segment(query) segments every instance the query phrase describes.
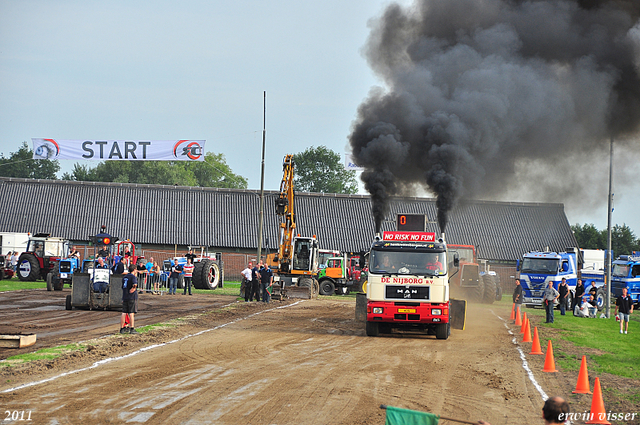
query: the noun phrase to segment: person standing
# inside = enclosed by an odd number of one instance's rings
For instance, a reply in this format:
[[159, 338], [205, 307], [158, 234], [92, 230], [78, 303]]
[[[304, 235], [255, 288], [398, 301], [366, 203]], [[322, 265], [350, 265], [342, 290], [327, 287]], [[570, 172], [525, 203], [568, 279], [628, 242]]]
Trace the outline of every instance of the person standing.
[[11, 264], [15, 273], [17, 273], [17, 269], [18, 265], [19, 255], [17, 251], [14, 251], [13, 255], [11, 258]]
[[243, 278], [240, 291], [240, 296], [245, 298], [245, 302], [248, 302], [247, 292], [250, 291], [252, 278], [252, 264], [253, 263], [249, 262], [247, 267], [241, 271]]
[[273, 274], [267, 265], [263, 265], [260, 271], [261, 281], [262, 297], [262, 301], [266, 303], [270, 303], [270, 295], [269, 290], [273, 283]]
[[140, 293], [144, 292], [145, 286], [146, 286], [147, 276], [147, 269], [146, 269], [144, 260], [143, 258], [138, 260], [138, 263], [136, 267], [137, 272], [136, 273], [137, 276], [140, 281], [138, 284], [139, 291]]
[[515, 279], [515, 286], [512, 298], [515, 306], [515, 314], [517, 318], [520, 314], [523, 301], [523, 290], [519, 279]]
[[552, 280], [548, 285], [543, 294], [543, 302], [545, 303], [546, 317], [546, 323], [554, 323], [554, 310], [555, 302], [559, 297], [559, 292], [554, 288]]
[[181, 265], [176, 261], [174, 260], [172, 263], [170, 276], [169, 279], [169, 294], [175, 295], [178, 281], [180, 274], [183, 269]]
[[194, 251], [190, 248], [187, 254], [185, 254], [185, 258], [190, 259], [192, 264], [196, 261], [194, 260], [198, 257], [192, 252]]
[[[123, 334], [129, 333], [130, 334], [135, 334], [139, 333], [135, 330], [134, 321], [134, 316], [137, 311], [137, 306], [138, 296], [137, 289], [136, 266], [132, 265], [128, 268], [129, 273], [123, 277], [122, 284], [122, 294], [123, 308], [121, 318], [121, 324], [120, 333]], [[129, 324], [128, 328], [126, 324], [127, 320]]]
[[[259, 295], [260, 289], [260, 270], [259, 266], [262, 266], [262, 263], [258, 264], [252, 269], [252, 275], [251, 286], [249, 294], [248, 301], [252, 301], [255, 296], [255, 301], [260, 301], [260, 293]], [[246, 296], [245, 299], [246, 301]]]
[[125, 258], [123, 257], [122, 256], [116, 265], [115, 264], [114, 270], [114, 274], [124, 274], [124, 273], [126, 269]]
[[189, 295], [192, 295], [191, 284], [192, 286], [192, 279], [194, 268], [194, 266], [191, 258], [187, 258], [187, 264], [183, 267], [184, 275], [184, 290], [183, 295], [187, 295], [187, 287]]
[[576, 306], [579, 306], [579, 310], [582, 306], [582, 298], [584, 294], [585, 290], [584, 286], [581, 279], [578, 279], [577, 284], [575, 290], [575, 294], [572, 300], [571, 309], [575, 315], [576, 310], [575, 309]]
[[633, 301], [629, 295], [627, 287], [623, 287], [621, 296], [617, 298], [616, 303], [616, 314], [617, 318], [620, 322], [620, 333], [623, 334], [623, 324], [626, 323], [624, 330], [624, 334], [628, 334], [629, 316], [633, 311]]
[[560, 283], [558, 287], [559, 297], [559, 304], [561, 315], [565, 315], [566, 310], [567, 306], [569, 290], [568, 286], [566, 282], [566, 278], [562, 278]]

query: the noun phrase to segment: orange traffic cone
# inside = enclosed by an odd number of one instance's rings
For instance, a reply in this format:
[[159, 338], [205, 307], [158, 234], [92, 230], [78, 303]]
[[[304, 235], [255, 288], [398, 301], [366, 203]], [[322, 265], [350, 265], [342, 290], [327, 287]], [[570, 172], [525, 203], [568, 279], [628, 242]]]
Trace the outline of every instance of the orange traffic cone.
[[527, 317], [526, 324], [526, 329], [524, 334], [523, 343], [526, 342], [532, 342], [531, 336], [530, 323], [528, 318]]
[[583, 355], [577, 383], [576, 388], [572, 393], [583, 394], [591, 394], [588, 378], [588, 374], [586, 360], [586, 356]]
[[515, 302], [512, 306], [512, 312], [511, 310], [510, 320], [515, 320], [515, 306], [516, 306]]
[[522, 324], [521, 318], [520, 315], [520, 310], [518, 309], [516, 313], [515, 324], [515, 326], [521, 326]]
[[541, 350], [538, 333], [537, 327], [538, 326], [534, 327], [534, 337], [531, 351], [529, 354], [537, 355], [541, 355], [544, 354]]
[[548, 342], [548, 346], [546, 354], [544, 368], [543, 367], [543, 372], [558, 372], [555, 368], [555, 364], [553, 352], [552, 343], [550, 339]]
[[528, 320], [526, 312], [523, 314], [523, 318], [522, 320], [520, 333], [523, 334], [525, 331], [527, 320]]
[[599, 378], [597, 376], [595, 379], [593, 396], [592, 401], [590, 413], [590, 420], [584, 423], [589, 424], [595, 424], [612, 425], [606, 419], [607, 415], [605, 409], [602, 395]]

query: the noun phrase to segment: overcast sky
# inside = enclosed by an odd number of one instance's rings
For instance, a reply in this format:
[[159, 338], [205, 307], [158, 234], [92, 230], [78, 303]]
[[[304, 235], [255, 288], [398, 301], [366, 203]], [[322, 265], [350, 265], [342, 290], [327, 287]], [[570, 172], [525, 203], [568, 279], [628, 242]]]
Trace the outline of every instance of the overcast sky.
[[[347, 138], [358, 107], [372, 86], [379, 84], [361, 53], [369, 32], [368, 21], [382, 13], [387, 0], [261, 1], [24, 1], [0, 0], [0, 151], [6, 156], [32, 137], [97, 140], [156, 140], [205, 139], [207, 152], [223, 153], [233, 171], [248, 178], [249, 189], [259, 189], [263, 117], [263, 92], [267, 91], [267, 114], [265, 190], [277, 190], [282, 176], [282, 158], [289, 153], [298, 153], [312, 146], [325, 145], [342, 155], [349, 151]], [[634, 193], [618, 194], [613, 223], [628, 223], [638, 235], [640, 221]], [[578, 205], [567, 206], [568, 221], [606, 226], [606, 198], [600, 210], [585, 211]], [[60, 161], [63, 171], [70, 171], [75, 161]], [[85, 162], [93, 167], [97, 162]]]

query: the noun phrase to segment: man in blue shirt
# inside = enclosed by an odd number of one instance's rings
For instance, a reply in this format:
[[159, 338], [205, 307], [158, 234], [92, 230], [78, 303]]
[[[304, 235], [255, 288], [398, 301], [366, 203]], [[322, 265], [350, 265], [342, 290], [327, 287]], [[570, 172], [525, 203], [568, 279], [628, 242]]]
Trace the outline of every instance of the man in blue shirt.
[[[134, 323], [134, 316], [137, 311], [138, 292], [137, 291], [137, 277], [135, 276], [136, 266], [132, 265], [128, 269], [129, 273], [123, 277], [122, 284], [123, 296], [122, 294], [123, 308], [121, 318], [121, 326], [120, 333], [123, 334], [127, 333], [134, 334], [139, 333], [135, 330]], [[129, 327], [125, 324], [128, 318]]]
[[268, 303], [270, 302], [270, 294], [268, 290], [272, 285], [273, 274], [266, 263], [260, 270], [260, 274], [262, 294], [262, 301]]

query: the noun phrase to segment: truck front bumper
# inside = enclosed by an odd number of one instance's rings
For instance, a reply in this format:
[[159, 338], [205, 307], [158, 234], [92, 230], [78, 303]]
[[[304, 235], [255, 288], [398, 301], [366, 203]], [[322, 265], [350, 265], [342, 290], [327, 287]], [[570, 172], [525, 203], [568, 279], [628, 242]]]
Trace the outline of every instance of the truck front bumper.
[[426, 303], [394, 302], [368, 301], [367, 306], [367, 321], [389, 323], [426, 323], [430, 324], [445, 323], [449, 323], [449, 303]]

